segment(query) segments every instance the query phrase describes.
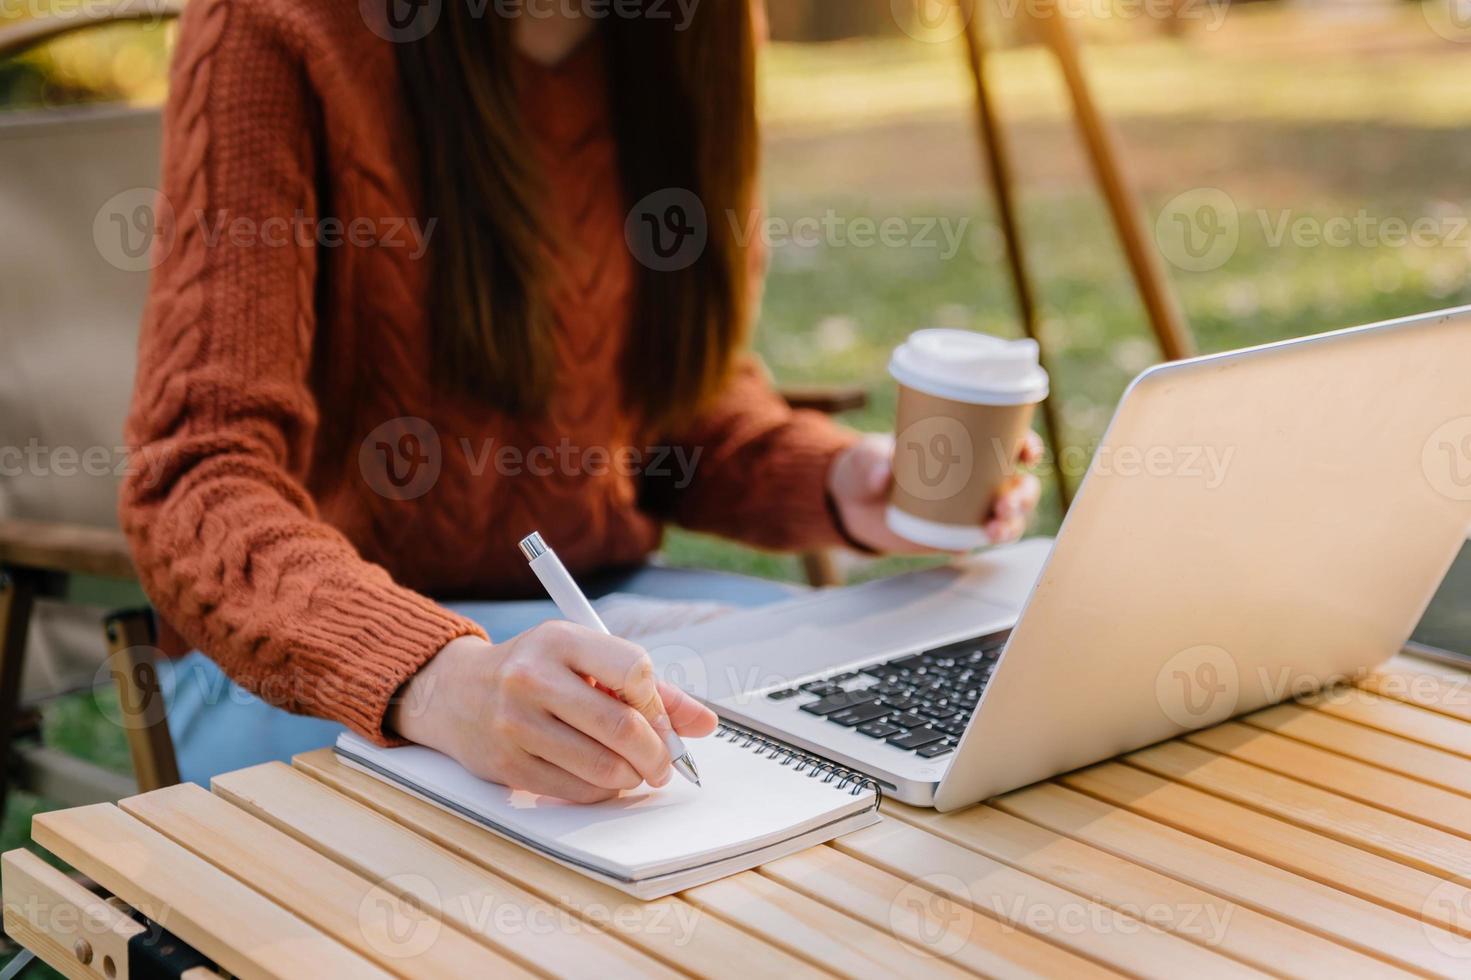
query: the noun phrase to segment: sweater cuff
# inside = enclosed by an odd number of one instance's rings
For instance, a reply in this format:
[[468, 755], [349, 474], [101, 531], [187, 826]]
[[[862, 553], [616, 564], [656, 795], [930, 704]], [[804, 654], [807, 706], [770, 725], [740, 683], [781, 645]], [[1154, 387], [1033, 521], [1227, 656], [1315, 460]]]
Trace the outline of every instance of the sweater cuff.
[[827, 488], [828, 474], [837, 456], [861, 440], [861, 434], [833, 423], [825, 416], [814, 413], [814, 423], [802, 440], [793, 440], [774, 463], [770, 475], [773, 498], [781, 501], [783, 521], [790, 527], [789, 547], [793, 550], [846, 546], [849, 540], [837, 521]]
[[[385, 728], [386, 714], [407, 681], [451, 640], [467, 635], [489, 640], [481, 626], [412, 591], [390, 584], [347, 602], [325, 603], [314, 614], [303, 644], [318, 648], [302, 658], [310, 676], [309, 689], [300, 707], [308, 713], [338, 721], [364, 737], [384, 746], [405, 744], [405, 740]], [[312, 670], [310, 664], [331, 665], [329, 670]]]

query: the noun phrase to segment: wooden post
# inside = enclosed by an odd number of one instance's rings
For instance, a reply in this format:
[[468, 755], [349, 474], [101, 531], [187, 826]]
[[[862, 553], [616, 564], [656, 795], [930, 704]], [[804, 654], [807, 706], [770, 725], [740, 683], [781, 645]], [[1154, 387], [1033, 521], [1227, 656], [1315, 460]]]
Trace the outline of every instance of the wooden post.
[[[1013, 188], [1014, 183], [1005, 134], [995, 111], [985, 79], [985, 41], [980, 4], [975, 0], [960, 0], [966, 24], [965, 37], [969, 70], [975, 93], [978, 131], [1002, 231], [1020, 319], [1026, 335], [1038, 343], [1041, 363], [1051, 374], [1046, 348], [1040, 336], [1036, 305], [1017, 219]], [[1057, 479], [1061, 511], [1066, 514], [1073, 492], [1061, 464], [1065, 441], [1054, 396], [1050, 395], [1042, 404], [1041, 410]]]
[[145, 792], [179, 783], [179, 772], [167, 720], [166, 709], [151, 648], [153, 637], [151, 611], [144, 609], [113, 614], [106, 620], [106, 632], [113, 676], [116, 684], [120, 709], [139, 791]]
[[1123, 174], [1117, 140], [1094, 103], [1084, 75], [1076, 45], [1063, 15], [1053, 0], [1041, 0], [1048, 5], [1034, 18], [1046, 43], [1057, 60], [1072, 101], [1075, 119], [1085, 144], [1094, 173], [1105, 198], [1134, 279], [1164, 359], [1177, 360], [1195, 355], [1194, 342], [1170, 286], [1157, 249], [1147, 236], [1141, 220], [1141, 208]]
[[8, 793], [12, 742], [19, 714], [22, 678], [28, 629], [35, 596], [35, 574], [25, 569], [0, 568], [0, 816], [3, 816]]
[[816, 550], [801, 554], [802, 563], [809, 584], [815, 587], [828, 587], [840, 584], [842, 580], [832, 553], [826, 550]]

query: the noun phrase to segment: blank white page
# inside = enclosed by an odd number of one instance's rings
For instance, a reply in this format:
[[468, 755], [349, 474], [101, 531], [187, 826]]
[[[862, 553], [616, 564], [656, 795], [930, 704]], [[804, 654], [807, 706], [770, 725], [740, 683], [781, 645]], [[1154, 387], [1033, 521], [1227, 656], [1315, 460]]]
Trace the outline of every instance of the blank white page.
[[876, 793], [865, 784], [855, 796], [852, 781], [840, 788], [841, 777], [814, 773], [811, 765], [770, 757], [773, 750], [745, 744], [745, 736], [723, 728], [720, 735], [686, 742], [700, 770], [703, 786], [697, 787], [677, 775], [659, 790], [646, 785], [604, 802], [584, 805], [514, 790], [475, 777], [445, 755], [419, 745], [384, 749], [348, 733], [338, 738], [337, 751], [345, 759], [521, 843], [574, 864], [628, 881], [684, 870], [781, 842], [876, 806]]

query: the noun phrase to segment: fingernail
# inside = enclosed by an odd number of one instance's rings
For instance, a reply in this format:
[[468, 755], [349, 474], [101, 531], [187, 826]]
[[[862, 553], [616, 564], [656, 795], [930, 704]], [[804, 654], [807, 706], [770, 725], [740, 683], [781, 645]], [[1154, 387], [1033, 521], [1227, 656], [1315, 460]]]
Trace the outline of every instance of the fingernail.
[[663, 731], [672, 731], [672, 726], [669, 717], [665, 714], [659, 714], [655, 720], [655, 727]]

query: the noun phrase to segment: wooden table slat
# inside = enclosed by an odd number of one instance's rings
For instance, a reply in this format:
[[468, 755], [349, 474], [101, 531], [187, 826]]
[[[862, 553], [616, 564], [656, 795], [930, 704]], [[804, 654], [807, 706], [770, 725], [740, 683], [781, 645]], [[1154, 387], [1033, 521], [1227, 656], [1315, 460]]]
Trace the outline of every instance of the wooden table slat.
[[1350, 697], [1323, 697], [1308, 699], [1303, 703], [1332, 716], [1383, 731], [1471, 758], [1471, 726], [1457, 719], [1422, 707], [1379, 695], [1359, 687]]
[[789, 977], [823, 975], [815, 966], [676, 896], [642, 903], [611, 887], [549, 861], [516, 844], [489, 833], [433, 805], [341, 764], [328, 748], [295, 757], [294, 767], [348, 798], [369, 807], [458, 856], [500, 874], [583, 918], [624, 926], [624, 938], [666, 962], [713, 980], [749, 980], [753, 974]]
[[924, 952], [997, 980], [1067, 976], [1071, 980], [1100, 980], [1121, 975], [990, 917], [973, 911], [970, 907], [924, 887], [924, 881], [901, 878], [830, 847], [815, 848], [763, 865], [759, 872], [821, 902], [837, 907], [877, 928], [890, 930]]
[[1122, 763], [1107, 763], [1059, 777], [1064, 785], [1194, 835], [1407, 914], [1428, 919], [1452, 931], [1471, 935], [1464, 919], [1434, 903], [1427, 905], [1434, 894], [1446, 894], [1471, 909], [1471, 889], [1428, 873], [1193, 788]]
[[1370, 728], [1299, 704], [1287, 703], [1240, 718], [1242, 723], [1281, 735], [1438, 786], [1471, 796], [1471, 759], [1376, 729]]
[[283, 906], [391, 972], [421, 977], [458, 978], [473, 974], [520, 977], [536, 975], [452, 928], [446, 928], [432, 915], [194, 784], [186, 783], [122, 800], [119, 805], [127, 813]]
[[33, 838], [55, 855], [80, 868], [124, 901], [199, 950], [231, 973], [241, 977], [288, 975], [352, 979], [391, 976], [374, 964], [285, 909], [108, 803], [38, 814], [33, 819]]
[[1262, 971], [1304, 975], [1319, 969], [1355, 973], [1374, 968], [1388, 972], [1388, 968], [1354, 950], [1156, 871], [1076, 841], [985, 804], [953, 815], [894, 805], [889, 812], [919, 828], [1173, 934]]
[[1471, 949], [1471, 941], [1318, 881], [1054, 783], [1045, 783], [1010, 793], [991, 802], [993, 806], [1050, 829], [1230, 899], [1352, 947], [1422, 973], [1454, 974], [1466, 965], [1463, 958], [1445, 953], [1426, 939], [1434, 933], [1441, 947]]
[[1471, 722], [1471, 675], [1456, 667], [1401, 655], [1394, 658], [1359, 680], [1358, 686], [1391, 698], [1439, 712], [1465, 722]]
[[443, 920], [516, 960], [560, 976], [594, 971], [608, 977], [674, 976], [667, 967], [609, 934], [564, 913], [516, 885], [445, 850], [284, 764], [270, 763], [218, 776], [212, 783], [215, 794], [280, 829], [383, 888], [434, 912]]
[[928, 977], [971, 977], [971, 973], [896, 939], [887, 931], [875, 929], [752, 870], [687, 890], [683, 895], [692, 904], [717, 914], [833, 972], [846, 977], [902, 976], [920, 970]]
[[1105, 966], [1134, 976], [1167, 978], [1197, 974], [1213, 976], [1260, 976], [1259, 971], [1095, 902], [895, 819], [839, 838], [835, 847], [900, 877], [921, 880], [926, 887], [1018, 929], [1025, 930]]
[[1471, 835], [1471, 798], [1377, 766], [1240, 723], [1227, 723], [1185, 737], [1189, 743], [1358, 802], [1463, 838]]
[[1184, 783], [1414, 867], [1471, 885], [1471, 842], [1417, 822], [1237, 760], [1177, 740], [1125, 756], [1127, 762], [1161, 776]]

